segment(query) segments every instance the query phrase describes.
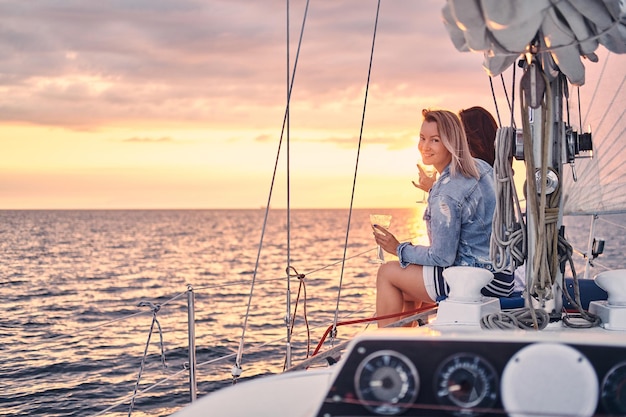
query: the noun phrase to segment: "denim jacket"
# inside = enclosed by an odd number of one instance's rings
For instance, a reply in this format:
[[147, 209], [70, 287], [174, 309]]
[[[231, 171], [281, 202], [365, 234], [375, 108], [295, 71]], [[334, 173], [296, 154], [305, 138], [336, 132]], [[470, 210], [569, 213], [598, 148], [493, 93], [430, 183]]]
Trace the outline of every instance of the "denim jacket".
[[423, 218], [426, 223], [430, 246], [413, 245], [409, 242], [401, 243], [396, 250], [402, 268], [414, 264], [446, 267], [451, 266], [472, 266], [485, 268], [493, 271], [490, 259], [490, 241], [493, 216], [496, 202], [493, 169], [487, 162], [474, 158], [480, 174], [480, 179], [468, 178], [460, 174], [452, 177], [450, 173], [450, 166], [446, 167], [429, 192], [428, 203]]

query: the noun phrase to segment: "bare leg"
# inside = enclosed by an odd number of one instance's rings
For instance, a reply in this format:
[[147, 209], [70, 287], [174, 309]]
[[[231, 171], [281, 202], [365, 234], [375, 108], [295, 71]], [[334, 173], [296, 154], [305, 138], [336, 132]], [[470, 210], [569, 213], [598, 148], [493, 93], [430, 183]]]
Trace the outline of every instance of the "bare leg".
[[[413, 300], [409, 300], [405, 298], [404, 301], [403, 312], [413, 311], [422, 305], [422, 302], [416, 302]], [[402, 325], [405, 327], [416, 327], [417, 323], [414, 321]]]
[[404, 299], [403, 311], [409, 311], [414, 310], [421, 306], [421, 301], [418, 303], [417, 304], [414, 300], [410, 300]]
[[[429, 303], [433, 302], [428, 295], [425, 288], [423, 280], [422, 265], [410, 265], [406, 268], [402, 268], [399, 263], [393, 261], [381, 265], [378, 271], [377, 278], [377, 294], [376, 299], [377, 315], [381, 316], [396, 313], [402, 312], [405, 305], [405, 300], [413, 300], [414, 305], [416, 306], [424, 301]], [[378, 326], [383, 327], [398, 320], [398, 318], [391, 318], [378, 321]]]

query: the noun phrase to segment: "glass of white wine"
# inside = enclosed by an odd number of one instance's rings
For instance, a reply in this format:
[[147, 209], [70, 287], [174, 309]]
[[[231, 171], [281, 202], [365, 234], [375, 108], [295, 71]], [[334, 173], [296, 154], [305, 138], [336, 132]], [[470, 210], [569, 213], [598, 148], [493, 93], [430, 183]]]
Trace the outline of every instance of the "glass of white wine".
[[[370, 214], [370, 221], [372, 226], [377, 225], [387, 229], [389, 228], [392, 216], [387, 214]], [[384, 251], [379, 244], [377, 247], [376, 257], [370, 260], [373, 263], [380, 263], [378, 264], [384, 263]], [[375, 229], [374, 229], [375, 233], [383, 233]]]

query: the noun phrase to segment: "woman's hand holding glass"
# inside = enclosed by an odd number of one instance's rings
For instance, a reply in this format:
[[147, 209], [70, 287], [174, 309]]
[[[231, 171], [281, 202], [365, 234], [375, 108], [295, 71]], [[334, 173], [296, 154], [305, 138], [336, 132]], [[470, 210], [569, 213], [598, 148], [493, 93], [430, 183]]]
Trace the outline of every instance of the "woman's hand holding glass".
[[[377, 231], [377, 227], [383, 231], [385, 231], [385, 228], [389, 228], [392, 216], [385, 214], [370, 214], [370, 222], [374, 230], [374, 235], [376, 239], [376, 233], [384, 233], [380, 231]], [[384, 255], [383, 250], [379, 244], [377, 250], [376, 258], [372, 259], [372, 263], [384, 263]]]
[[384, 251], [395, 255], [397, 252], [397, 248], [400, 243], [394, 235], [386, 229], [381, 226], [377, 224], [373, 224], [372, 227], [374, 230], [373, 234], [379, 249], [379, 257], [381, 264], [384, 260], [382, 255]]

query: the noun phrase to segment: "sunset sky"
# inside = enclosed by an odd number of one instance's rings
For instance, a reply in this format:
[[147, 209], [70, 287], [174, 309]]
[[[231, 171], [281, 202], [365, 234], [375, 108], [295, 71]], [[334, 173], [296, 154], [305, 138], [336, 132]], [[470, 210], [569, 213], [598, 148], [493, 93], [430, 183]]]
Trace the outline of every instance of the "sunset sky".
[[[286, 103], [286, 0], [53, 0], [31, 1], [0, 0], [0, 209], [145, 208], [258, 208], [267, 204]], [[417, 176], [416, 161], [421, 109], [429, 106], [456, 111], [479, 104], [496, 114], [481, 54], [456, 52], [441, 21], [442, 0], [414, 1], [384, 0], [381, 5], [354, 199], [355, 207], [411, 207], [422, 194], [410, 184]], [[331, 0], [310, 3], [292, 96], [290, 125], [291, 207], [349, 207], [377, 4], [376, 0]], [[294, 63], [306, 0], [290, 1], [290, 59]], [[271, 207], [286, 207], [286, 141], [284, 137]], [[510, 117], [502, 101], [498, 107], [503, 117]], [[501, 81], [496, 79], [496, 90], [503, 101]]]

